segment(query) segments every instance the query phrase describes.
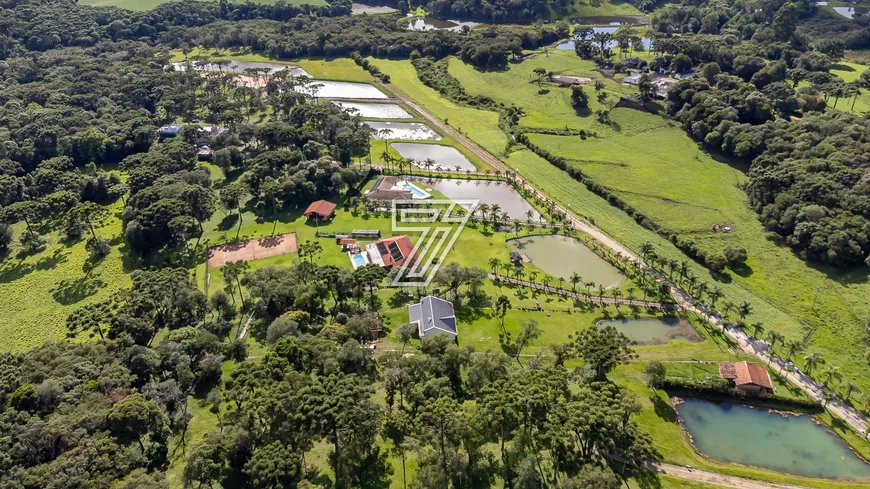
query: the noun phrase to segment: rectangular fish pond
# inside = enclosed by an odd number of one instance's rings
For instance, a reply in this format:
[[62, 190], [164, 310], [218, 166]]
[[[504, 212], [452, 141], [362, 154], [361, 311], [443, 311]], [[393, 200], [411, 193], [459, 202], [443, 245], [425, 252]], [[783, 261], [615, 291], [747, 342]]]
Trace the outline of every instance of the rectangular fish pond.
[[481, 204], [498, 205], [501, 213], [506, 212], [511, 219], [527, 220], [527, 212], [532, 211], [532, 221], [539, 220], [539, 214], [509, 183], [500, 181], [484, 180], [441, 179], [413, 176], [404, 178], [420, 181], [452, 200], [465, 200], [478, 199]]
[[693, 342], [699, 342], [703, 339], [688, 321], [675, 317], [666, 317], [662, 318], [622, 319], [598, 321], [597, 327], [609, 325], [614, 327], [620, 332], [624, 334], [637, 345], [656, 345], [668, 343], [672, 339], [680, 338]]
[[412, 143], [392, 143], [390, 146], [398, 152], [405, 159], [413, 160], [416, 166], [424, 168], [423, 162], [428, 159], [433, 160], [436, 166], [430, 169], [436, 170], [439, 166], [443, 169], [450, 170], [465, 170], [476, 171], [476, 167], [460, 152], [455, 147], [434, 144]]
[[342, 99], [387, 99], [388, 96], [372, 85], [365, 83], [322, 80], [313, 80], [309, 86], [301, 86], [293, 88], [300, 93], [313, 93], [315, 97], [320, 98], [331, 99], [335, 98]]
[[400, 105], [384, 103], [365, 103], [338, 101], [332, 102], [346, 110], [354, 110], [358, 111], [358, 115], [364, 118], [391, 119], [413, 119], [412, 115], [403, 109]]
[[[597, 285], [602, 285], [609, 288], [617, 285], [624, 281], [625, 277], [619, 270], [597, 255], [581, 241], [576, 238], [558, 235], [537, 235], [513, 239], [507, 241], [509, 247], [529, 257], [532, 264], [553, 277], [562, 278], [567, 282], [574, 273], [578, 274], [584, 282], [593, 282]], [[578, 284], [578, 292], [585, 289]], [[572, 287], [569, 282], [562, 287]]]
[[812, 416], [781, 412], [724, 402], [720, 403], [690, 398], [682, 400], [676, 407], [682, 427], [689, 433], [698, 452], [715, 461], [753, 466], [799, 476], [840, 480], [870, 479], [870, 465], [853, 453], [844, 441], [825, 427], [817, 423]]
[[373, 136], [376, 140], [390, 140], [394, 139], [407, 140], [439, 140], [443, 138], [426, 124], [413, 122], [385, 122], [365, 121], [366, 124], [376, 131]]

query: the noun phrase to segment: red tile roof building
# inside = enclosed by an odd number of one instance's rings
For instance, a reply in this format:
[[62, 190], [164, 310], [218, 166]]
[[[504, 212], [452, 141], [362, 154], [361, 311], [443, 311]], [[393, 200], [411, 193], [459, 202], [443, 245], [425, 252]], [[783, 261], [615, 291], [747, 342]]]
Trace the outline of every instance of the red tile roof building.
[[770, 393], [774, 391], [768, 372], [764, 366], [754, 363], [745, 361], [741, 362], [723, 362], [718, 365], [719, 371], [721, 376], [728, 381], [731, 386], [739, 390], [750, 392]]
[[337, 205], [325, 200], [318, 200], [309, 205], [309, 206], [303, 214], [310, 220], [326, 220], [331, 218], [334, 214]]
[[404, 235], [390, 238], [386, 238], [370, 244], [366, 248], [371, 262], [387, 268], [395, 266], [399, 267], [409, 260], [413, 261], [416, 257], [413, 252], [414, 246], [409, 236]]

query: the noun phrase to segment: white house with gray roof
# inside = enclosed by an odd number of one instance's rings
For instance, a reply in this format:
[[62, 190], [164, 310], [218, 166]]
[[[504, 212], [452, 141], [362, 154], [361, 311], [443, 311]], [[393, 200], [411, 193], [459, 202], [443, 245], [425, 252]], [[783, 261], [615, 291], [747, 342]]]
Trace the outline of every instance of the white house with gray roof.
[[458, 334], [456, 319], [454, 311], [454, 307], [451, 302], [432, 296], [426, 296], [417, 304], [413, 304], [409, 306], [410, 324], [416, 324], [421, 339], [436, 334], [443, 333], [449, 335], [453, 341]]

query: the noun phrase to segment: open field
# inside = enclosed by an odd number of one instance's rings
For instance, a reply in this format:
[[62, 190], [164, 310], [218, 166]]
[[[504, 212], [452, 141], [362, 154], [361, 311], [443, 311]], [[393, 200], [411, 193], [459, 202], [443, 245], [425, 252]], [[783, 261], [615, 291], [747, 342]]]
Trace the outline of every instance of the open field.
[[[760, 321], [786, 335], [789, 340], [800, 339], [809, 331], [813, 333], [808, 351], [818, 351], [845, 372], [844, 382], [856, 382], [864, 392], [870, 392], [870, 383], [862, 357], [860, 321], [870, 313], [870, 289], [865, 268], [846, 274], [809, 266], [785, 248], [770, 240], [753, 213], [745, 205], [745, 195], [734, 185], [746, 179], [745, 168], [705, 155], [678, 127], [670, 127], [656, 116], [627, 109], [615, 109], [610, 117], [616, 122], [605, 128], [596, 121], [590, 126], [600, 137], [585, 140], [563, 136], [532, 135], [533, 140], [555, 153], [575, 160], [595, 181], [622, 191], [621, 196], [664, 227], [690, 234], [704, 249], [719, 251], [728, 244], [740, 244], [749, 251], [748, 267], [730, 273], [730, 282], [717, 282], [705, 269], [690, 262], [691, 271], [703, 281], [720, 288], [731, 303], [750, 302], [754, 308], [748, 322]], [[652, 242], [660, 255], [679, 260], [688, 260], [675, 246], [646, 229], [562, 172], [526, 149], [512, 150], [507, 157], [503, 154], [507, 136], [498, 134], [493, 112], [490, 126], [482, 115], [473, 129], [463, 132], [496, 155], [550, 195], [588, 219], [625, 246], [636, 251], [643, 242]], [[394, 85], [443, 119], [458, 120], [478, 116], [482, 111], [454, 105], [418, 81], [409, 62], [378, 62], [394, 78]], [[516, 100], [531, 100], [537, 95], [537, 85], [527, 83], [531, 66], [513, 65], [505, 72], [479, 72], [468, 67], [458, 68], [451, 62], [450, 72], [469, 87], [480, 87], [516, 72], [515, 89], [510, 95]], [[722, 222], [735, 226], [734, 234], [709, 233], [709, 225]], [[553, 114], [547, 125], [564, 124], [565, 111]], [[818, 286], [820, 291], [815, 310], [810, 309]]]
[[66, 333], [65, 321], [68, 315], [81, 306], [109, 298], [111, 294], [131, 284], [129, 274], [135, 266], [132, 259], [126, 258], [123, 252], [123, 238], [120, 220], [115, 214], [122, 210], [120, 201], [110, 207], [113, 216], [105, 221], [97, 230], [97, 234], [110, 240], [112, 251], [101, 261], [93, 265], [89, 262], [84, 239], [74, 244], [63, 242], [61, 232], [53, 232], [45, 235], [48, 241], [47, 249], [34, 255], [25, 256], [20, 254], [19, 235], [25, 230], [23, 222], [12, 227], [14, 238], [9, 254], [0, 264], [0, 311], [4, 312], [0, 324], [0, 351], [18, 352], [41, 344], [46, 341], [62, 339]]
[[[144, 11], [153, 9], [163, 4], [172, 1], [181, 1], [179, 0], [81, 0], [80, 4], [101, 7], [117, 7], [135, 11]], [[302, 5], [306, 4], [315, 5], [324, 5], [327, 3], [323, 0], [283, 0], [290, 5]], [[275, 4], [280, 0], [252, 0], [253, 3], [270, 4]], [[228, 0], [234, 3], [244, 3], [237, 0]]]
[[294, 233], [287, 233], [282, 235], [262, 237], [242, 242], [216, 246], [208, 249], [208, 263], [210, 267], [219, 267], [230, 261], [249, 261], [298, 252], [296, 236]]

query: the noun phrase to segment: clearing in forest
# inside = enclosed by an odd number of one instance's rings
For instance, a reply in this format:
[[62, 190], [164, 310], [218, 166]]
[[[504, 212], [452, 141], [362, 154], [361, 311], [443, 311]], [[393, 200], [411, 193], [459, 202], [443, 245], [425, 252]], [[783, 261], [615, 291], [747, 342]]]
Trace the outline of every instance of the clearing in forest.
[[257, 238], [244, 241], [216, 246], [208, 249], [208, 267], [219, 267], [230, 261], [248, 261], [297, 252], [298, 250], [296, 233], [288, 233], [280, 235]]

